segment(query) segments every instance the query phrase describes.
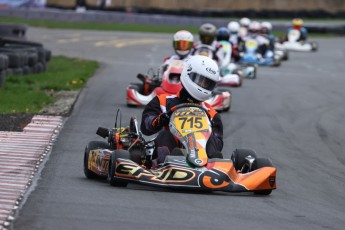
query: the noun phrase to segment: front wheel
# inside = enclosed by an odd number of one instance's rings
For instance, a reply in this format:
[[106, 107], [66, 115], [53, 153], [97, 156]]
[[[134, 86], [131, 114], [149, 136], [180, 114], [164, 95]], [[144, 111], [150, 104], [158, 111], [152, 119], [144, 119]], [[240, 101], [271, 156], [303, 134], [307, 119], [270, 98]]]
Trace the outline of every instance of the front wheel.
[[126, 187], [128, 184], [129, 183], [119, 178], [115, 178], [116, 162], [117, 159], [119, 158], [130, 159], [129, 152], [125, 150], [114, 150], [111, 154], [110, 160], [109, 162], [108, 179], [109, 183], [111, 186], [122, 187]]
[[257, 158], [256, 152], [254, 150], [250, 149], [235, 149], [231, 156], [231, 159], [233, 163], [236, 170], [238, 171], [242, 171], [242, 170], [245, 165], [246, 161], [246, 157], [248, 157], [250, 156], [254, 158]]
[[84, 155], [84, 159], [83, 166], [85, 176], [89, 179], [94, 179], [101, 178], [99, 179], [104, 179], [107, 177], [97, 175], [97, 174], [90, 170], [88, 167], [90, 156], [91, 151], [93, 150], [100, 149], [104, 149], [109, 148], [109, 147], [108, 143], [101, 141], [92, 141], [88, 143], [85, 149]]
[[311, 50], [311, 51], [315, 51], [314, 52], [318, 50], [318, 43], [314, 41], [310, 43], [311, 47], [312, 47]]

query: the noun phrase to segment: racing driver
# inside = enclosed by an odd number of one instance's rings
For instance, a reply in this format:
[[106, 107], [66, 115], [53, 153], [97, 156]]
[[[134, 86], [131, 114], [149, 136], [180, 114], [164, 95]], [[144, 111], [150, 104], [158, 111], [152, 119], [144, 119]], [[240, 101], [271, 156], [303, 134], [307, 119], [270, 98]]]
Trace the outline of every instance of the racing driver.
[[167, 113], [172, 107], [182, 103], [197, 103], [201, 105], [206, 109], [212, 125], [212, 133], [206, 146], [206, 151], [209, 158], [223, 158], [221, 152], [223, 145], [223, 127], [220, 115], [215, 111], [216, 110], [204, 101], [208, 99], [212, 96], [212, 92], [219, 80], [219, 71], [217, 63], [208, 57], [197, 55], [196, 56], [192, 56], [185, 60], [183, 69], [181, 76], [182, 89], [175, 95], [162, 94], [153, 98], [146, 106], [142, 114], [141, 127], [142, 134], [149, 136], [158, 133], [158, 134], [155, 140], [155, 149], [152, 156], [152, 165], [154, 166], [164, 162], [166, 156], [170, 154], [174, 148], [179, 147], [180, 145], [169, 130], [170, 114]]

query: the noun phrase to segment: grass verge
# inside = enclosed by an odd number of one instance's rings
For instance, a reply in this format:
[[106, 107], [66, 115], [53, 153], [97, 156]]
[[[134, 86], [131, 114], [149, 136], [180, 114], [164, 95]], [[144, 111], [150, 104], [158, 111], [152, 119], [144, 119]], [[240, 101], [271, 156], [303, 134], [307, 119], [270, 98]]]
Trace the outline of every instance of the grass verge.
[[38, 27], [58, 29], [81, 29], [90, 30], [113, 31], [117, 31], [140, 32], [145, 32], [168, 33], [174, 33], [179, 30], [184, 29], [188, 30], [193, 33], [198, 33], [198, 27], [187, 26], [166, 26], [154, 25], [132, 24], [108, 23], [84, 22], [64, 22], [48, 20], [23, 19], [21, 18], [1, 18], [0, 22], [9, 23], [17, 23], [26, 24], [31, 26]]
[[52, 92], [64, 90], [79, 90], [83, 88], [87, 81], [94, 73], [99, 66], [97, 62], [93, 61], [83, 60], [76, 58], [69, 58], [62, 56], [53, 56], [48, 65], [48, 70], [42, 73], [22, 76], [7, 76], [4, 83], [0, 89], [0, 114], [15, 113], [37, 113], [45, 106], [54, 102], [54, 98], [52, 96]]
[[[198, 27], [188, 26], [165, 26], [155, 25], [133, 24], [105, 23], [87, 22], [64, 22], [48, 20], [22, 19], [24, 18], [1, 18], [0, 22], [9, 23], [16, 23], [25, 24], [36, 27], [48, 28], [57, 29], [76, 29], [89, 30], [112, 31], [116, 31], [139, 32], [164, 33], [174, 33], [179, 30], [187, 30], [194, 34], [197, 34], [199, 29]], [[310, 33], [309, 34], [310, 37], [334, 37], [340, 35], [332, 34]], [[274, 35], [281, 37], [286, 33], [282, 32], [274, 31]]]

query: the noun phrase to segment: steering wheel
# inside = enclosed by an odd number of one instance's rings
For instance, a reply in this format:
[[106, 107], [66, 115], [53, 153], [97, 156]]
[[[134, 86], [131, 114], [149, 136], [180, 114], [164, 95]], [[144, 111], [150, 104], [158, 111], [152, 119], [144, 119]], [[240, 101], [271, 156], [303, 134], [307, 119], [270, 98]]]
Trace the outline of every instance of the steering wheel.
[[186, 107], [196, 107], [206, 112], [208, 111], [201, 105], [196, 103], [181, 103], [183, 104], [179, 104], [174, 106], [167, 111], [167, 114], [170, 116], [175, 110]]

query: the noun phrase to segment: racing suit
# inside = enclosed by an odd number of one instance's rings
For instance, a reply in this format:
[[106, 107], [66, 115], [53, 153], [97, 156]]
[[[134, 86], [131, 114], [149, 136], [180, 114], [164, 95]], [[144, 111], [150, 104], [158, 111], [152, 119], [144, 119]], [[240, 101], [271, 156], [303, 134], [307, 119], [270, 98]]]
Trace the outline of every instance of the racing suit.
[[207, 109], [207, 113], [211, 121], [212, 127], [212, 133], [207, 143], [206, 147], [206, 151], [209, 158], [213, 158], [217, 155], [218, 158], [223, 147], [223, 128], [221, 118], [219, 114], [208, 104], [204, 102], [198, 102], [192, 99], [188, 92], [183, 88], [182, 88], [180, 92], [175, 95], [171, 95], [165, 94], [154, 97], [146, 106], [144, 110], [142, 115], [141, 126], [141, 132], [145, 135], [149, 136], [158, 133], [158, 134], [155, 140], [155, 145], [156, 147], [152, 159], [156, 159], [158, 164], [164, 162], [165, 156], [170, 154], [174, 148], [181, 147], [181, 145], [170, 132], [168, 126], [162, 127], [156, 127], [153, 125], [154, 121], [160, 114], [170, 110], [174, 106], [183, 103], [196, 103], [200, 104]]
[[[300, 41], [305, 42], [307, 40], [308, 32], [306, 28], [304, 27], [302, 27], [298, 29], [291, 27], [293, 28], [289, 28], [287, 32], [288, 35], [290, 31], [294, 29], [299, 30], [300, 32], [300, 36], [298, 40], [296, 41]], [[285, 40], [287, 41], [288, 40], [287, 37], [287, 35]]]

